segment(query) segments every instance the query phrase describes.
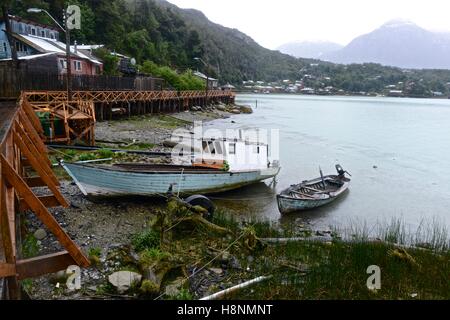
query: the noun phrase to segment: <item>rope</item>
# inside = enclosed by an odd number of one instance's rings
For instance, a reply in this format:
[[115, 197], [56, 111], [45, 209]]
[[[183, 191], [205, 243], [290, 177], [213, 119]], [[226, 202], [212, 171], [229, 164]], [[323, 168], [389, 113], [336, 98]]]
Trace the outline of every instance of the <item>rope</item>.
[[72, 159], [76, 158], [75, 157], [75, 156], [70, 155], [63, 152], [54, 148], [48, 146], [46, 147], [54, 152], [56, 152], [62, 154], [62, 155], [70, 157]]

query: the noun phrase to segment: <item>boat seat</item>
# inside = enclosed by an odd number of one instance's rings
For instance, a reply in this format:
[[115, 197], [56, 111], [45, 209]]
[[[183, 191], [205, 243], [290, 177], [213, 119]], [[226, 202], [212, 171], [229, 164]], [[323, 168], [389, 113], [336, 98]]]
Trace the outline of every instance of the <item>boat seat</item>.
[[311, 191], [317, 192], [321, 192], [324, 190], [320, 190], [313, 188], [305, 186], [301, 187], [303, 188]]

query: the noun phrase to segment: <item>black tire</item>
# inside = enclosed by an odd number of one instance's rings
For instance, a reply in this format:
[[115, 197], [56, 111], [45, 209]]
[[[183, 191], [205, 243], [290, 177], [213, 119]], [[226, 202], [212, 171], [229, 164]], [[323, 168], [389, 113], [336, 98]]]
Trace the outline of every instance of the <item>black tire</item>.
[[215, 206], [213, 202], [208, 198], [202, 195], [193, 195], [191, 196], [190, 196], [184, 200], [187, 204], [188, 203], [193, 206], [200, 206], [206, 210], [207, 210], [207, 214], [205, 214], [204, 218], [208, 219], [206, 220], [211, 220], [213, 216], [215, 210]]

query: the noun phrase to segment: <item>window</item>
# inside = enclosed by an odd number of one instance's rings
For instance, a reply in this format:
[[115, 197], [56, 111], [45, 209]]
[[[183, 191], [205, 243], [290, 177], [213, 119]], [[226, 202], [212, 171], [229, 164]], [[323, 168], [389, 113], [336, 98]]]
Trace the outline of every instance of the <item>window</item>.
[[25, 52], [27, 51], [25, 45], [22, 43], [18, 41], [15, 42], [16, 50], [18, 52]]
[[229, 146], [229, 152], [230, 156], [232, 153], [233, 155], [236, 154], [236, 144], [234, 143], [230, 143]]
[[209, 149], [211, 154], [216, 154], [216, 149], [215, 151], [214, 143], [213, 141], [209, 141], [208, 143]]
[[81, 62], [79, 61], [74, 61], [73, 64], [75, 70], [77, 71], [81, 71], [82, 69]]
[[0, 51], [1, 53], [6, 52], [6, 43], [4, 41], [0, 41]]
[[45, 37], [45, 30], [41, 30], [41, 37]]
[[216, 141], [215, 144], [215, 149], [217, 153], [217, 154], [221, 154], [223, 153], [222, 150], [222, 145], [220, 141]]
[[31, 33], [32, 35], [36, 35], [36, 29], [32, 27], [31, 29]]
[[260, 152], [260, 147], [256, 145], [255, 145], [253, 149], [254, 151], [254, 153], [259, 154]]
[[60, 62], [60, 66], [62, 69], [66, 69], [67, 67], [67, 61], [64, 59], [60, 59], [59, 62]]

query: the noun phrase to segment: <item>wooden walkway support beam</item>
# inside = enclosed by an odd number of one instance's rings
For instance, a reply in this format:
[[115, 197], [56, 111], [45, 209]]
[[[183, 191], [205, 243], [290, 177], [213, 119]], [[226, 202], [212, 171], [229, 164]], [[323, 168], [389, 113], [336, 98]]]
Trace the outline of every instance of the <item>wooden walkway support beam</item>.
[[[67, 207], [68, 203], [62, 195], [58, 187], [59, 183], [51, 168], [47, 155], [47, 150], [41, 139], [43, 132], [38, 119], [32, 108], [25, 100], [21, 99], [19, 104], [11, 103], [5, 108], [0, 104], [0, 233], [0, 282], [6, 285], [6, 297], [12, 299], [20, 299], [19, 280], [35, 277], [65, 269], [70, 265], [85, 267], [89, 266], [89, 261], [82, 251], [61, 227], [49, 211], [48, 207], [60, 206]], [[16, 214], [23, 210], [31, 210], [67, 251], [29, 259], [23, 259], [20, 255], [21, 250], [17, 250], [16, 246], [21, 244], [16, 242], [16, 227], [19, 223], [16, 219]], [[34, 186], [47, 187], [52, 195], [38, 196], [32, 191]], [[25, 176], [24, 166], [25, 162], [35, 171], [37, 175], [30, 177]], [[3, 113], [9, 117], [2, 118]]]

